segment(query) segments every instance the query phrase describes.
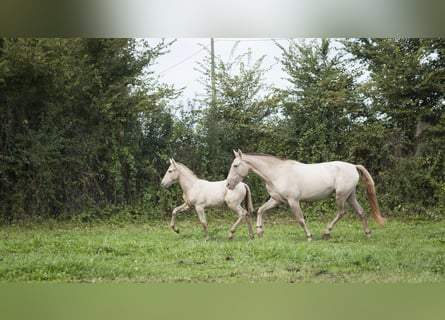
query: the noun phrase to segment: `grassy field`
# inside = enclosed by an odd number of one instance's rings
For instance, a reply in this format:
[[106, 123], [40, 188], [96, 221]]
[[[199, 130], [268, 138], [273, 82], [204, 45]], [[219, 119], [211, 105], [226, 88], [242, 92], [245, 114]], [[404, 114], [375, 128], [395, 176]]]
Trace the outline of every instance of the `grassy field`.
[[193, 213], [178, 218], [177, 223], [181, 230], [181, 234], [175, 234], [168, 226], [168, 219], [140, 224], [112, 224], [47, 223], [43, 225], [13, 226], [0, 226], [0, 282], [71, 282], [202, 283], [248, 283], [252, 282], [293, 283], [443, 283], [445, 279], [445, 222], [417, 220], [404, 221], [392, 219], [383, 227], [377, 227], [373, 221], [370, 225], [373, 231], [371, 239], [366, 239], [360, 221], [352, 218], [340, 221], [334, 229], [330, 240], [320, 239], [327, 221], [307, 221], [315, 240], [310, 243], [306, 242], [303, 232], [290, 215], [269, 216], [265, 221], [263, 238], [248, 239], [246, 224], [241, 225], [231, 242], [226, 237], [234, 217], [223, 218], [210, 214], [208, 218], [211, 241], [205, 244], [202, 228]]

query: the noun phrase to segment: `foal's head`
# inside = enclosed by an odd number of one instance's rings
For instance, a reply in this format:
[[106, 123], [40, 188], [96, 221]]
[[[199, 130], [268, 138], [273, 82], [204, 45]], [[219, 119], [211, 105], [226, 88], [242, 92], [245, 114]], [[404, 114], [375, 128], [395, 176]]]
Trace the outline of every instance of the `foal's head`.
[[174, 159], [170, 159], [170, 165], [165, 174], [161, 182], [161, 186], [165, 188], [167, 188], [179, 180], [179, 171], [176, 163]]

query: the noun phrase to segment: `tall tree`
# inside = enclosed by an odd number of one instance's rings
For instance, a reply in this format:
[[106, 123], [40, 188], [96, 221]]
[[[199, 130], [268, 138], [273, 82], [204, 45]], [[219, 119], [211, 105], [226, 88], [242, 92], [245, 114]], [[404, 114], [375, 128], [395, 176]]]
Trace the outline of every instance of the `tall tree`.
[[274, 110], [274, 96], [272, 91], [265, 81], [265, 75], [267, 68], [263, 67], [264, 56], [254, 60], [251, 51], [236, 55], [238, 44], [234, 44], [228, 61], [224, 61], [219, 55], [215, 56], [215, 68], [214, 72], [216, 93], [216, 103], [212, 104], [212, 90], [211, 81], [212, 73], [210, 56], [200, 63], [198, 69], [202, 75], [201, 81], [205, 86], [205, 94], [198, 100], [204, 111], [203, 123], [204, 133], [206, 137], [206, 159], [213, 159], [207, 169], [210, 177], [223, 178], [227, 172], [227, 166], [232, 160], [232, 149], [256, 150], [256, 146], [261, 138], [267, 120]]
[[385, 175], [383, 182], [387, 184], [386, 189], [392, 191], [391, 205], [395, 207], [403, 203], [418, 203], [427, 207], [443, 198], [445, 152], [443, 145], [437, 142], [445, 135], [444, 118], [445, 102], [444, 91], [444, 58], [445, 42], [441, 39], [353, 39], [347, 43], [348, 50], [368, 67], [370, 80], [368, 84], [367, 98], [374, 113], [390, 133], [381, 148], [388, 154], [386, 166], [382, 168]]
[[143, 157], [139, 147], [142, 142], [141, 116], [147, 114], [159, 105], [159, 101], [168, 96], [167, 92], [162, 90], [153, 81], [151, 88], [141, 86], [144, 69], [152, 64], [157, 56], [165, 52], [168, 45], [162, 42], [157, 46], [151, 47], [132, 39], [5, 39], [1, 41], [0, 54], [1, 59], [0, 68], [0, 144], [2, 160], [0, 164], [0, 209], [2, 218], [9, 219], [26, 216], [57, 216], [108, 204], [131, 203], [138, 199]]
[[342, 158], [347, 154], [348, 136], [351, 129], [352, 121], [362, 107], [358, 97], [354, 71], [348, 68], [344, 54], [338, 43], [327, 39], [306, 42], [290, 40], [287, 48], [277, 43], [282, 51], [281, 61], [283, 69], [287, 74], [291, 86], [282, 92], [282, 108], [285, 122], [283, 135], [284, 141], [282, 149], [285, 156], [307, 162], [319, 162]]
[[410, 155], [419, 151], [416, 141], [426, 124], [434, 124], [443, 112], [443, 63], [441, 53], [444, 44], [443, 40], [423, 39], [360, 39], [349, 42], [349, 50], [365, 64], [370, 72], [370, 76], [372, 80], [372, 90], [370, 97], [375, 109], [379, 110], [380, 116], [390, 119], [392, 124], [400, 133], [400, 155]]

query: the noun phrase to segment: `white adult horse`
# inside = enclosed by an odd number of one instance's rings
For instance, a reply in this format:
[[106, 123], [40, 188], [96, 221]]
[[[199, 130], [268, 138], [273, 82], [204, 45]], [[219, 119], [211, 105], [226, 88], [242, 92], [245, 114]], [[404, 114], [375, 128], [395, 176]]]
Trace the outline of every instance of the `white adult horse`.
[[[239, 218], [231, 228], [229, 232], [228, 238], [232, 239], [237, 228], [244, 218], [248, 226], [250, 239], [254, 237], [251, 221], [251, 215], [253, 208], [250, 189], [248, 185], [244, 183], [239, 184], [230, 190], [226, 188], [226, 180], [214, 182], [210, 182], [206, 180], [200, 179], [185, 165], [170, 158], [170, 165], [165, 174], [161, 182], [162, 187], [166, 188], [179, 181], [183, 194], [184, 203], [173, 210], [170, 226], [175, 232], [179, 233], [179, 229], [175, 225], [175, 218], [177, 213], [193, 208], [195, 209], [205, 232], [205, 240], [209, 241], [209, 236], [204, 209], [214, 207], [220, 207], [225, 204], [231, 209], [238, 213]], [[246, 203], [247, 210], [240, 206], [244, 199]]]
[[335, 191], [338, 213], [334, 220], [328, 225], [324, 232], [324, 237], [328, 238], [334, 225], [345, 214], [345, 202], [348, 202], [360, 217], [364, 228], [365, 234], [370, 237], [371, 232], [363, 209], [356, 199], [356, 186], [360, 176], [366, 187], [368, 198], [374, 218], [378, 225], [383, 225], [385, 220], [380, 213], [373, 180], [370, 174], [363, 166], [339, 161], [311, 164], [306, 164], [291, 160], [286, 160], [265, 154], [243, 154], [240, 150], [234, 151], [235, 157], [230, 169], [227, 179], [227, 187], [232, 190], [251, 170], [265, 181], [267, 190], [270, 196], [269, 200], [258, 209], [257, 224], [257, 232], [260, 237], [263, 233], [262, 226], [262, 216], [265, 211], [286, 202], [294, 212], [297, 221], [304, 230], [309, 242], [312, 238], [311, 233], [307, 227], [300, 206], [300, 201], [309, 202], [326, 199]]

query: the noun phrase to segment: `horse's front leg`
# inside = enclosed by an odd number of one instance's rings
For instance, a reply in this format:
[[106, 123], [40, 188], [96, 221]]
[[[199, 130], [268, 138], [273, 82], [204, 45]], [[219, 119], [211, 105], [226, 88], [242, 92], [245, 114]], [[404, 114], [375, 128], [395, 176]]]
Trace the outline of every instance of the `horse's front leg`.
[[263, 221], [262, 219], [262, 215], [265, 211], [275, 207], [282, 203], [281, 202], [271, 197], [271, 198], [258, 209], [257, 218], [257, 225], [256, 223], [257, 233], [260, 238], [263, 234], [262, 225]]
[[204, 208], [199, 206], [196, 206], [195, 208], [202, 226], [204, 230], [205, 234], [205, 240], [206, 242], [210, 240], [207, 225]]
[[311, 233], [306, 225], [304, 217], [298, 200], [291, 199], [288, 201], [289, 205], [294, 212], [296, 219], [298, 223], [303, 229], [306, 235], [307, 239], [307, 241], [312, 241], [312, 237]]
[[189, 209], [189, 207], [186, 202], [183, 204], [175, 208], [174, 209], [172, 212], [172, 216], [170, 226], [176, 233], [179, 233], [180, 229], [176, 227], [175, 222], [175, 218], [177, 213], [180, 212], [184, 211], [188, 209]]

